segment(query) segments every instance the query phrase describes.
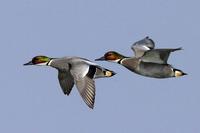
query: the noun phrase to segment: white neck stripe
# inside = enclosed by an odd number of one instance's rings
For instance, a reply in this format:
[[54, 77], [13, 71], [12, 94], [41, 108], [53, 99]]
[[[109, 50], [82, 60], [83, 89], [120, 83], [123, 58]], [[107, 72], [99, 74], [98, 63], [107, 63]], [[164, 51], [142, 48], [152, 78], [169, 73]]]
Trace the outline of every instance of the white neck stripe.
[[50, 66], [53, 60], [52, 58], [47, 64], [49, 66]]

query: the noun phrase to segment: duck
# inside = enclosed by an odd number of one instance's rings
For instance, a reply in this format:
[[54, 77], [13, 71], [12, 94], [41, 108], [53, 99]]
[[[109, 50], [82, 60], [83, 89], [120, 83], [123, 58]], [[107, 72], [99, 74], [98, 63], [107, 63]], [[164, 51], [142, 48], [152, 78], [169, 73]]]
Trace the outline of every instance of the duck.
[[62, 90], [65, 95], [69, 95], [74, 85], [75, 84], [83, 100], [87, 105], [88, 107], [92, 109], [94, 108], [95, 96], [95, 79], [99, 78], [110, 77], [111, 77], [116, 74], [114, 71], [105, 68], [100, 66], [95, 63], [92, 62], [85, 58], [69, 56], [60, 58], [51, 58], [46, 56], [40, 55], [32, 58], [32, 60], [27, 63], [24, 64], [25, 66], [30, 65], [45, 66], [49, 66], [54, 68], [58, 70], [58, 78], [60, 86]]
[[153, 40], [147, 36], [147, 37], [144, 38], [132, 44], [131, 48], [134, 52], [135, 56], [131, 57], [128, 57], [121, 54], [115, 51], [109, 51], [105, 53], [102, 57], [95, 59], [95, 61], [107, 61], [117, 63], [123, 66], [129, 70], [137, 74], [148, 77], [161, 79], [166, 78], [176, 77], [180, 77], [187, 74], [181, 70], [175, 68], [171, 65], [167, 63], [170, 53], [180, 50], [182, 50], [182, 48], [175, 48], [159, 49], [155, 49], [155, 44]]

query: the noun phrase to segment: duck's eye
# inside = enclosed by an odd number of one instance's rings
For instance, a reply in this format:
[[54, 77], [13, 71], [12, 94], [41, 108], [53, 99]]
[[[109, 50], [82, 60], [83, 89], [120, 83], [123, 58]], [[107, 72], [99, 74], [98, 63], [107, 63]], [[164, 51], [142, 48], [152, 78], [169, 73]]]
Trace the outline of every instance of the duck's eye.
[[38, 62], [38, 58], [33, 58], [32, 61], [33, 63], [37, 63]]
[[112, 56], [112, 53], [107, 53], [107, 56]]
[[36, 58], [33, 58], [32, 62], [35, 63], [35, 64], [45, 62], [38, 57], [34, 57]]

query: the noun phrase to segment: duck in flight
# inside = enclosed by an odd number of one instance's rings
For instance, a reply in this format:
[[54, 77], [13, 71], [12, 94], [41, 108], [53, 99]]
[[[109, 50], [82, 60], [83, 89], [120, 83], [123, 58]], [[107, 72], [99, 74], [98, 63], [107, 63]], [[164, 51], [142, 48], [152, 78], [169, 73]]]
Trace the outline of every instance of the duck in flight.
[[64, 94], [69, 95], [74, 85], [75, 84], [81, 96], [84, 101], [88, 106], [88, 107], [93, 109], [95, 100], [95, 80], [93, 80], [97, 78], [110, 77], [116, 74], [112, 71], [102, 67], [86, 59], [78, 57], [70, 57], [56, 58], [52, 58], [45, 56], [36, 56], [29, 62], [23, 65], [33, 65], [46, 66], [50, 66], [57, 69], [58, 71], [58, 79], [61, 87]]
[[171, 65], [167, 63], [170, 53], [179, 50], [181, 50], [181, 48], [177, 48], [173, 49], [174, 48], [164, 49], [154, 49], [155, 45], [154, 41], [148, 37], [145, 37], [145, 38], [134, 43], [130, 48], [134, 51], [135, 55], [134, 57], [127, 57], [114, 51], [110, 51], [104, 54], [104, 56], [94, 60], [99, 61], [105, 61], [114, 62], [119, 64], [125, 67], [131, 71], [136, 73], [140, 75], [155, 78], [162, 78], [179, 77], [187, 74], [180, 70], [175, 68]]

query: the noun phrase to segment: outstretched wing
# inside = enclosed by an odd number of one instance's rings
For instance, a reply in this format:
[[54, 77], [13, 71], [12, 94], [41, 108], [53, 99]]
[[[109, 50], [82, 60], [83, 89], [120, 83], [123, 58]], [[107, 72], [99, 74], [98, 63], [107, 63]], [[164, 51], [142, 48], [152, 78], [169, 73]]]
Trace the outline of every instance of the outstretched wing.
[[131, 48], [134, 52], [136, 57], [142, 57], [146, 51], [153, 49], [154, 49], [155, 45], [154, 41], [147, 36], [146, 38], [145, 36], [145, 38], [134, 43], [131, 47]]
[[60, 71], [59, 69], [58, 76], [59, 82], [64, 94], [65, 94], [69, 95], [74, 85], [74, 80], [70, 72], [66, 71]]
[[88, 64], [87, 62], [80, 62], [80, 64], [78, 65], [73, 66], [70, 71], [74, 78], [76, 86], [82, 98], [87, 105], [91, 108], [95, 107], [94, 106], [95, 98], [95, 81], [93, 79], [96, 72], [96, 66]]
[[95, 100], [95, 81], [87, 76], [85, 76], [85, 77], [76, 81], [76, 85], [81, 96], [84, 101], [89, 107], [93, 109]]
[[143, 56], [141, 58], [142, 61], [145, 62], [149, 62], [161, 64], [167, 64], [167, 61], [169, 57], [170, 53], [178, 50], [180, 50], [183, 48], [177, 48], [175, 49], [156, 49], [150, 50], [145, 52]]

